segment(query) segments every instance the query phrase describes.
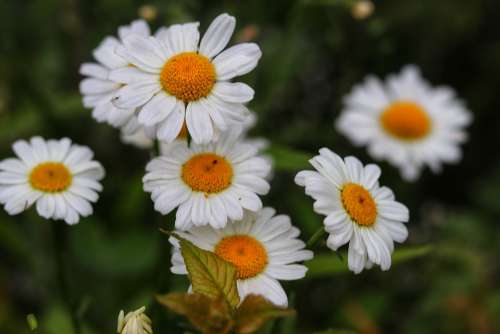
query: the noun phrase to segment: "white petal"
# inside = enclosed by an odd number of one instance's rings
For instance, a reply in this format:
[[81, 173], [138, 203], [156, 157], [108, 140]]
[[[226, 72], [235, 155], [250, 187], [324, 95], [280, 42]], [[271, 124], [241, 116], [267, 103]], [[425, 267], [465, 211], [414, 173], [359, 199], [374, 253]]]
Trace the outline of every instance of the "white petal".
[[345, 222], [335, 227], [335, 231], [329, 230], [330, 234], [327, 240], [327, 246], [331, 249], [336, 251], [340, 247], [344, 245], [350, 241], [354, 232], [352, 223], [347, 223]]
[[295, 280], [304, 278], [307, 271], [307, 267], [300, 265], [296, 264], [280, 265], [276, 265], [272, 264], [274, 265], [269, 265], [266, 269], [266, 274], [276, 279], [281, 280]]
[[168, 95], [163, 92], [159, 92], [149, 101], [144, 106], [141, 110], [138, 116], [138, 121], [145, 126], [151, 126], [160, 122], [166, 118], [173, 110], [177, 103], [177, 99], [175, 97]]
[[226, 50], [217, 56], [213, 61], [217, 74], [217, 81], [224, 81], [239, 76], [246, 74], [255, 68], [262, 54], [260, 49], [256, 43], [243, 43], [234, 46]]
[[366, 189], [370, 189], [376, 185], [381, 174], [381, 170], [380, 169], [377, 165], [373, 164], [368, 164], [364, 169], [362, 173], [361, 182], [361, 183]]
[[158, 129], [157, 133], [158, 139], [167, 143], [172, 143], [176, 139], [180, 132], [185, 121], [185, 109], [184, 102], [176, 100], [176, 104], [172, 111], [162, 123]]
[[98, 64], [94, 63], [83, 63], [80, 67], [80, 71], [79, 69], [80, 74], [85, 75], [83, 76], [88, 76], [103, 80], [107, 80], [108, 76], [109, 70], [102, 66]]
[[347, 169], [347, 172], [351, 181], [355, 183], [360, 183], [363, 171], [363, 166], [361, 162], [356, 158], [351, 156], [344, 158]]
[[27, 165], [31, 167], [32, 166], [39, 161], [36, 160], [36, 159], [35, 155], [34, 155], [32, 147], [26, 141], [22, 140], [17, 140], [13, 145], [13, 149], [17, 156]]
[[123, 87], [118, 91], [113, 99], [113, 103], [119, 108], [125, 109], [136, 108], [142, 106], [152, 98], [154, 94], [160, 91], [161, 87], [159, 83], [148, 83], [136, 82]]
[[9, 158], [1, 161], [0, 162], [0, 170], [2, 170], [15, 173], [22, 174], [26, 173], [28, 171], [28, 167], [20, 160], [15, 158]]
[[38, 214], [44, 218], [49, 219], [54, 215], [55, 211], [55, 201], [52, 195], [45, 194], [45, 195], [38, 199], [36, 207], [37, 209]]
[[192, 137], [193, 141], [198, 144], [202, 144], [207, 143], [212, 140], [213, 136], [213, 126], [208, 110], [205, 109], [203, 105], [195, 101], [189, 103], [186, 110], [186, 124], [189, 132]]
[[160, 41], [166, 50], [168, 50], [171, 54], [177, 54], [185, 52], [193, 52], [197, 50], [200, 35], [198, 30], [199, 24], [197, 21], [192, 23], [171, 25], [168, 29], [160, 30], [157, 36]]
[[395, 201], [385, 200], [381, 200], [377, 202], [377, 208], [380, 215], [381, 216], [387, 219], [393, 220], [401, 222], [407, 222], [409, 219], [409, 211], [407, 207], [400, 203]]
[[130, 84], [136, 82], [148, 83], [152, 83], [156, 82], [160, 79], [157, 74], [153, 74], [142, 71], [136, 67], [127, 66], [112, 70], [109, 74], [109, 79], [116, 82], [126, 84]]
[[218, 82], [213, 86], [213, 94], [217, 97], [226, 102], [235, 103], [245, 103], [250, 101], [253, 99], [254, 93], [253, 89], [249, 86], [243, 83]]
[[236, 22], [235, 18], [227, 14], [222, 14], [215, 18], [209, 27], [201, 40], [200, 45], [199, 52], [209, 58], [213, 57], [222, 51], [229, 41], [233, 33], [235, 28]]
[[160, 70], [163, 66], [165, 64], [166, 58], [157, 40], [153, 37], [144, 37], [136, 34], [128, 35], [123, 42], [132, 63], [136, 66], [149, 72], [153, 73]]
[[100, 94], [104, 93], [111, 92], [119, 88], [119, 84], [108, 80], [95, 79], [91, 78], [88, 78], [81, 81], [79, 87], [81, 94]]

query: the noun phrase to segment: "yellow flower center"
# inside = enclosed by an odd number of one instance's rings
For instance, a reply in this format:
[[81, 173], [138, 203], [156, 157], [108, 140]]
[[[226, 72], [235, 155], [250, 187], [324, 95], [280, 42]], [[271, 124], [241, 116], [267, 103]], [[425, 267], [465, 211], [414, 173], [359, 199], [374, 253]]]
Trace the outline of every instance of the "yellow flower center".
[[41, 191], [46, 192], [52, 193], [61, 192], [67, 189], [71, 184], [72, 180], [72, 176], [69, 170], [64, 164], [56, 162], [48, 162], [37, 165], [31, 172], [29, 178], [30, 183], [33, 188]]
[[368, 227], [374, 225], [377, 215], [377, 210], [375, 202], [369, 191], [360, 185], [352, 183], [346, 183], [341, 190], [341, 200], [344, 207], [351, 219], [359, 225]]
[[268, 263], [267, 251], [260, 242], [251, 236], [243, 235], [235, 235], [222, 238], [215, 248], [215, 254], [224, 260], [231, 263], [236, 267], [238, 279], [245, 279], [253, 277], [261, 273], [265, 268]]
[[231, 185], [233, 174], [233, 170], [231, 165], [224, 157], [210, 153], [202, 153], [192, 156], [182, 167], [181, 176], [183, 180], [192, 190], [202, 192], [206, 194], [217, 193], [223, 191]]
[[396, 137], [405, 140], [414, 140], [423, 138], [430, 132], [431, 126], [431, 121], [428, 115], [424, 109], [416, 103], [405, 101], [396, 101], [387, 107], [381, 115], [380, 121], [381, 121], [383, 127], [387, 132]]
[[208, 95], [211, 91], [215, 83], [216, 75], [214, 66], [207, 57], [194, 52], [184, 52], [170, 58], [163, 67], [160, 74], [160, 81], [162, 86], [165, 91], [183, 101], [188, 102], [195, 101]]

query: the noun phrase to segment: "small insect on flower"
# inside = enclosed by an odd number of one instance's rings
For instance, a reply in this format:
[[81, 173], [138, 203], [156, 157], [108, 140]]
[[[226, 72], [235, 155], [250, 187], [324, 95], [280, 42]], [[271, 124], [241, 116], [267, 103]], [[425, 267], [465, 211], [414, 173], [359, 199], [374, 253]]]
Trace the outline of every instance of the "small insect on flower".
[[228, 219], [238, 220], [243, 218], [243, 209], [256, 212], [262, 208], [262, 203], [258, 195], [266, 195], [270, 187], [265, 179], [271, 168], [269, 162], [261, 157], [257, 156], [258, 150], [256, 146], [239, 141], [241, 133], [238, 129], [222, 134], [217, 142], [204, 145], [200, 145], [192, 143], [189, 148], [186, 144], [170, 145], [167, 156], [161, 156], [152, 160], [146, 167], [147, 173], [143, 179], [145, 191], [150, 192], [152, 199], [155, 203], [155, 209], [163, 214], [167, 214], [177, 207], [175, 227], [182, 230], [189, 229], [193, 224], [197, 226], [209, 224], [216, 228], [223, 228], [226, 224]]
[[125, 315], [123, 309], [119, 314], [118, 319], [117, 330], [117, 334], [153, 334], [152, 326], [152, 322], [150, 318], [144, 313], [146, 308], [144, 306], [134, 311], [130, 312]]
[[[237, 272], [237, 284], [240, 300], [244, 300], [247, 295], [252, 294], [261, 295], [273, 303], [280, 306], [286, 306], [288, 302], [286, 294], [278, 280], [296, 280], [304, 277], [307, 270], [306, 266], [296, 263], [312, 259], [313, 253], [305, 249], [305, 243], [297, 238], [301, 232], [292, 225], [289, 217], [285, 215], [275, 215], [275, 210], [271, 208], [264, 208], [256, 213], [245, 212], [243, 219], [230, 222], [222, 229], [216, 229], [210, 226], [194, 227], [185, 232], [175, 231], [181, 236], [187, 239], [202, 249], [213, 252], [218, 256], [234, 265]], [[176, 274], [187, 274], [187, 270], [176, 239], [171, 237], [170, 241], [174, 246], [171, 271]]]
[[128, 35], [132, 34], [146, 37], [150, 36], [150, 28], [144, 20], [137, 20], [128, 25], [119, 27], [118, 31], [119, 39], [111, 36], [106, 37], [94, 51], [93, 54], [98, 63], [83, 63], [80, 68], [80, 73], [87, 77], [80, 82], [80, 91], [83, 96], [83, 103], [85, 107], [93, 109], [92, 115], [98, 122], [106, 122], [112, 126], [117, 128], [121, 128], [125, 136], [129, 136], [141, 130], [143, 131], [135, 115], [136, 109], [132, 108], [120, 109], [114, 106], [111, 100], [118, 90], [123, 86], [120, 82], [114, 81], [108, 77], [111, 70], [130, 66], [129, 62], [117, 54], [115, 50]]
[[75, 224], [79, 222], [80, 216], [86, 217], [92, 214], [93, 210], [90, 202], [96, 202], [102, 187], [99, 182], [104, 176], [104, 170], [100, 163], [92, 159], [94, 154], [88, 147], [71, 144], [70, 140], [66, 138], [59, 140], [45, 140], [40, 137], [32, 137], [29, 143], [23, 140], [16, 141], [13, 145], [13, 149], [19, 158], [9, 158], [0, 162], [0, 202], [9, 214], [16, 215], [28, 208], [35, 203], [39, 215], [47, 219], [63, 220], [69, 224]]
[[261, 56], [260, 48], [254, 43], [242, 43], [223, 51], [230, 39], [235, 28], [235, 18], [227, 14], [222, 14], [214, 20], [200, 41], [199, 22], [172, 25], [168, 28], [160, 28], [153, 38], [136, 34], [132, 34], [124, 39], [123, 46], [116, 49], [119, 54], [134, 66], [122, 67], [111, 72], [110, 79], [123, 83], [124, 87], [117, 92], [113, 102], [119, 108], [128, 109], [141, 108], [138, 115], [139, 122], [146, 127], [153, 128], [157, 138], [162, 141], [171, 142], [176, 139], [185, 121], [190, 135], [195, 143], [207, 143], [213, 140], [217, 131], [226, 131], [231, 125], [242, 123], [248, 112], [244, 104], [253, 98], [254, 92], [247, 84], [228, 82], [232, 78], [246, 74], [255, 68]]
[[369, 76], [364, 83], [354, 87], [352, 92], [344, 99], [345, 108], [337, 122], [337, 129], [351, 140], [355, 145], [366, 146], [371, 156], [376, 159], [385, 159], [400, 169], [403, 179], [415, 181], [426, 164], [435, 173], [440, 172], [442, 163], [457, 163], [461, 158], [461, 150], [459, 145], [468, 138], [464, 129], [471, 121], [471, 114], [456, 96], [453, 90], [447, 87], [433, 87], [421, 77], [419, 70], [414, 66], [406, 66], [400, 74], [390, 76], [385, 84], [375, 77]]
[[374, 264], [379, 265], [382, 270], [388, 270], [391, 265], [391, 255], [394, 249], [394, 241], [401, 243], [406, 240], [408, 233], [405, 223], [409, 221], [409, 211], [404, 205], [396, 201], [393, 193], [388, 187], [380, 187], [378, 182], [381, 172], [378, 166], [371, 164], [364, 167], [359, 160], [354, 157], [347, 157], [343, 160], [337, 155], [328, 149], [322, 148], [319, 155], [309, 160], [317, 171], [302, 171], [297, 174], [295, 181], [298, 185], [305, 187], [305, 192], [315, 200], [314, 208], [317, 213], [327, 216], [324, 220], [325, 230], [330, 234], [327, 240], [327, 246], [335, 251], [344, 244], [349, 243], [348, 256], [348, 265], [350, 270], [358, 274], [365, 268], [369, 268]]

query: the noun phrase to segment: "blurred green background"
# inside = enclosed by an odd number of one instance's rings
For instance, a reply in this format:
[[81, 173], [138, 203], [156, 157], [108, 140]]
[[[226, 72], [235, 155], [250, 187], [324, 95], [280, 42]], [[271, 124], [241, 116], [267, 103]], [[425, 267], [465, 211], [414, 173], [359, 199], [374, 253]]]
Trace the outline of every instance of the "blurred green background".
[[[143, 15], [155, 30], [165, 24], [200, 20], [202, 33], [216, 15], [227, 11], [239, 21], [233, 42], [251, 40], [259, 42], [264, 54], [257, 69], [242, 79], [252, 85], [257, 94], [250, 106], [260, 116], [252, 135], [269, 139], [276, 169], [271, 192], [263, 202], [291, 216], [306, 241], [321, 225], [321, 218], [312, 212], [312, 202], [292, 180], [297, 170], [307, 167], [307, 159], [325, 145], [341, 155], [356, 154], [365, 164], [371, 161], [363, 149], [357, 149], [334, 131], [333, 124], [341, 109], [341, 97], [370, 72], [383, 77], [409, 63], [419, 64], [425, 77], [433, 83], [453, 86], [474, 114], [469, 141], [464, 147], [464, 160], [457, 166], [446, 166], [441, 176], [427, 172], [413, 185], [402, 181], [396, 169], [382, 162], [382, 183], [394, 189], [398, 199], [411, 209], [410, 236], [404, 247], [417, 247], [417, 254], [398, 253], [403, 258], [426, 254], [397, 262], [388, 273], [375, 269], [355, 275], [341, 271], [342, 259], [319, 243], [314, 249], [322, 262], [313, 262], [306, 280], [284, 284], [299, 316], [269, 324], [264, 333], [500, 333], [500, 271], [498, 257], [500, 253], [500, 158], [497, 145], [500, 141], [500, 0], [395, 0], [377, 1], [372, 15], [362, 20], [353, 16], [351, 0], [162, 1], [104, 0], [0, 0], [0, 159], [13, 156], [10, 145], [17, 139], [40, 135], [46, 138], [70, 137], [77, 143], [90, 146], [107, 170], [103, 192], [92, 216], [73, 228], [40, 219], [33, 209], [12, 218], [0, 209], [0, 334], [29, 334], [26, 316], [32, 313], [38, 321], [38, 334], [72, 334], [71, 313], [82, 325], [84, 334], [114, 333], [119, 309], [131, 310], [146, 304], [157, 334], [189, 332], [186, 321], [164, 310], [153, 299], [154, 294], [187, 289], [187, 278], [169, 274], [170, 248], [165, 237], [158, 232], [158, 227], [172, 228], [172, 217], [157, 215], [147, 194], [142, 191], [142, 174], [151, 153], [121, 144], [117, 130], [95, 122], [82, 106], [78, 88], [80, 63], [92, 60], [91, 52], [106, 35], [115, 35], [118, 27]], [[60, 274], [68, 278], [66, 292], [61, 292]]]

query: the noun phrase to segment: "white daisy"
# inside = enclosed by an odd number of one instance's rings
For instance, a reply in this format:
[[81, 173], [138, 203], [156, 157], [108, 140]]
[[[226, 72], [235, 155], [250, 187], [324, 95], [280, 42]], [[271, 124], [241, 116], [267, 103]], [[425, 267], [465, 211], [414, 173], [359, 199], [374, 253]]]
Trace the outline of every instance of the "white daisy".
[[111, 99], [123, 85], [119, 82], [110, 79], [109, 74], [111, 70], [130, 66], [129, 62], [115, 53], [115, 49], [121, 45], [126, 36], [133, 34], [145, 37], [150, 36], [150, 30], [146, 22], [142, 20], [135, 20], [130, 25], [120, 27], [118, 30], [119, 39], [112, 37], [106, 37], [102, 43], [97, 47], [93, 53], [97, 63], [85, 63], [80, 66], [80, 74], [89, 77], [82, 80], [80, 84], [80, 91], [83, 96], [83, 103], [85, 107], [93, 109], [92, 115], [98, 122], [106, 122], [114, 127], [121, 128], [125, 135], [130, 135], [137, 132], [140, 126], [135, 115], [135, 108], [120, 109], [116, 107], [111, 103]]
[[257, 156], [257, 148], [253, 146], [238, 141], [239, 131], [230, 131], [223, 134], [217, 142], [202, 145], [191, 143], [190, 148], [186, 145], [174, 145], [167, 156], [161, 156], [152, 160], [146, 167], [147, 173], [143, 179], [145, 191], [152, 193], [151, 197], [155, 204], [155, 209], [163, 214], [167, 214], [177, 207], [176, 220], [176, 228], [184, 230], [190, 228], [192, 224], [199, 226], [209, 224], [216, 228], [221, 228], [225, 226], [228, 219], [238, 220], [243, 218], [243, 209], [254, 211], [261, 209], [262, 203], [258, 195], [265, 195], [269, 190], [269, 185], [265, 178], [271, 169], [266, 160]]
[[[284, 215], [275, 216], [275, 210], [271, 208], [264, 208], [255, 214], [246, 211], [242, 220], [230, 222], [222, 229], [215, 229], [209, 226], [191, 228], [188, 232], [175, 232], [192, 242], [198, 247], [213, 252], [221, 258], [233, 264], [237, 271], [237, 286], [241, 301], [249, 294], [255, 294], [262, 295], [276, 305], [287, 306], [287, 296], [278, 280], [296, 280], [304, 277], [307, 269], [304, 265], [296, 264], [298, 262], [313, 259], [313, 252], [304, 249], [305, 243], [298, 239], [300, 232], [297, 228], [293, 227], [288, 216]], [[176, 274], [188, 274], [179, 247], [177, 240], [171, 237], [170, 241], [174, 246], [171, 271]]]
[[102, 187], [98, 181], [104, 177], [104, 170], [100, 163], [92, 159], [94, 154], [88, 147], [71, 144], [70, 140], [66, 138], [59, 140], [45, 140], [40, 137], [32, 137], [29, 143], [23, 140], [16, 141], [13, 145], [13, 150], [19, 158], [9, 158], [0, 162], [0, 202], [11, 216], [20, 213], [35, 203], [39, 215], [47, 219], [64, 220], [69, 224], [74, 224], [78, 223], [80, 216], [86, 217], [92, 214], [93, 210], [90, 202], [96, 202]]
[[327, 241], [328, 247], [334, 250], [349, 242], [348, 259], [348, 268], [358, 274], [365, 267], [369, 268], [374, 263], [380, 266], [382, 270], [388, 270], [391, 265], [391, 257], [394, 247], [394, 241], [401, 243], [406, 240], [408, 233], [404, 223], [409, 221], [409, 211], [404, 205], [396, 201], [393, 193], [388, 187], [380, 187], [378, 181], [381, 171], [377, 165], [371, 164], [364, 167], [359, 160], [354, 157], [347, 157], [343, 160], [337, 155], [328, 149], [322, 148], [319, 155], [309, 161], [317, 171], [302, 171], [297, 174], [295, 181], [299, 186], [305, 186], [305, 193], [315, 199], [314, 208], [317, 213], [327, 216], [324, 221], [326, 231], [330, 234]]
[[194, 143], [206, 143], [213, 140], [216, 131], [226, 131], [230, 125], [243, 122], [248, 111], [243, 104], [253, 99], [254, 91], [247, 84], [228, 82], [233, 78], [250, 72], [257, 64], [261, 56], [260, 48], [255, 43], [242, 43], [221, 52], [228, 43], [235, 28], [235, 18], [223, 13], [214, 20], [201, 40], [198, 28], [199, 22], [178, 25], [160, 29], [153, 38], [133, 34], [125, 38], [123, 47], [117, 48], [117, 52], [135, 66], [121, 68], [113, 71], [109, 76], [114, 80], [126, 84], [117, 94], [114, 103], [117, 107], [126, 109], [142, 107], [138, 115], [139, 122], [145, 126], [153, 128], [158, 139], [171, 143], [180, 131], [185, 120]]
[[373, 76], [368, 77], [363, 84], [355, 86], [350, 94], [344, 98], [345, 108], [337, 122], [337, 129], [351, 140], [355, 145], [368, 147], [369, 152], [375, 159], [385, 159], [400, 169], [403, 177], [408, 180], [416, 180], [425, 164], [434, 172], [440, 172], [442, 163], [457, 163], [461, 158], [461, 150], [459, 144], [465, 141], [467, 136], [464, 129], [471, 121], [471, 115], [452, 89], [447, 87], [433, 87], [421, 77], [420, 72], [415, 66], [406, 66], [400, 74], [390, 76], [385, 84]]

